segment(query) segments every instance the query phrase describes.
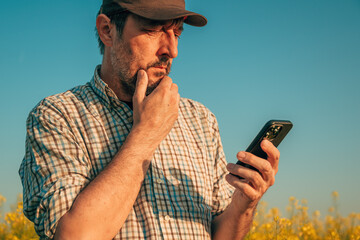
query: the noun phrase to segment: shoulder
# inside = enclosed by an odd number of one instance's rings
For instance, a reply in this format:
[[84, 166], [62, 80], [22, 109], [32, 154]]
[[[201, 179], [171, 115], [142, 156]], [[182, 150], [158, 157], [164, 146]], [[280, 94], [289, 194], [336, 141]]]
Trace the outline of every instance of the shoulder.
[[72, 115], [78, 115], [84, 109], [89, 109], [91, 100], [94, 98], [94, 93], [92, 93], [91, 87], [88, 82], [87, 84], [78, 86], [64, 92], [49, 96], [43, 99], [31, 110], [29, 114], [29, 118], [33, 117], [38, 118], [45, 118], [48, 120], [56, 121], [61, 118], [68, 117]]
[[205, 121], [211, 124], [211, 125], [215, 123], [216, 123], [216, 118], [214, 114], [205, 106], [201, 103], [191, 99], [185, 98], [181, 98], [180, 103], [180, 115], [185, 118], [194, 118], [199, 119], [203, 121]]
[[185, 98], [182, 97], [180, 100], [180, 107], [190, 108], [190, 109], [194, 108], [192, 109], [197, 109], [203, 111], [209, 112], [210, 110], [201, 103], [191, 99]]

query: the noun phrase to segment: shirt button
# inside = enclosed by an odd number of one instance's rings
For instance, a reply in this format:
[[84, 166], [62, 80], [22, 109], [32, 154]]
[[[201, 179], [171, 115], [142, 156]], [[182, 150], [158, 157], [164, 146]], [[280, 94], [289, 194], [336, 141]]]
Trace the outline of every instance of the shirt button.
[[169, 221], [170, 220], [170, 216], [168, 215], [167, 214], [164, 218], [165, 221]]
[[159, 184], [162, 184], [163, 182], [163, 180], [158, 178], [156, 182]]

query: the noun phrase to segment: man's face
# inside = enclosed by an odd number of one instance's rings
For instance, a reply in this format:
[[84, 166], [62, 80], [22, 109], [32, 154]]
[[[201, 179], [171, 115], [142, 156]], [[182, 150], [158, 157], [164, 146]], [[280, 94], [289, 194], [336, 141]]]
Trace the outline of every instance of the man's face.
[[111, 62], [115, 75], [115, 77], [119, 79], [122, 89], [132, 97], [134, 93], [136, 84], [137, 73], [140, 69], [144, 69], [147, 73], [149, 80], [147, 94], [151, 93], [161, 81], [163, 77], [169, 74], [173, 58], [177, 57], [178, 51], [177, 52], [178, 39], [182, 31], [182, 21], [175, 24], [173, 21], [162, 22], [156, 21], [156, 22], [144, 19], [130, 14], [125, 24], [121, 38], [117, 36], [117, 40], [110, 52], [111, 58]]

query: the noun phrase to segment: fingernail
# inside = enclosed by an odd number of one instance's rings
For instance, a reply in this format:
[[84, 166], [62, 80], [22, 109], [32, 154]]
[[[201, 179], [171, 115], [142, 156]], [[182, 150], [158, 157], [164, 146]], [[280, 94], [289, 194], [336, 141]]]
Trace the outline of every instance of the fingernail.
[[143, 77], [144, 75], [144, 70], [140, 69], [138, 72], [138, 77]]
[[234, 164], [230, 163], [228, 163], [227, 166], [227, 168], [229, 171], [233, 169], [234, 168]]
[[238, 155], [238, 159], [241, 160], [245, 158], [245, 153], [243, 152], [239, 152]]
[[263, 141], [264, 146], [266, 147], [270, 145], [270, 141], [266, 139]]

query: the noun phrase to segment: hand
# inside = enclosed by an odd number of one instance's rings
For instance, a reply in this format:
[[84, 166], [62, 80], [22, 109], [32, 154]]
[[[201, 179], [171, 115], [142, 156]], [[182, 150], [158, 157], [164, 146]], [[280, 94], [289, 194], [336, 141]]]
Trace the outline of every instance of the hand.
[[133, 98], [133, 108], [134, 112], [133, 116], [134, 120], [133, 129], [137, 129], [140, 130], [148, 142], [153, 144], [156, 148], [171, 130], [178, 116], [179, 105], [180, 97], [177, 85], [173, 83], [170, 77], [166, 76], [164, 77], [152, 93], [146, 96], [146, 91], [148, 83], [148, 78], [147, 73], [143, 70], [139, 70], [137, 76], [137, 82], [135, 92]]
[[[259, 172], [252, 170], [236, 164], [229, 163], [226, 167], [231, 174], [226, 175], [226, 180], [236, 189], [234, 193], [232, 202], [241, 213], [249, 209], [254, 209], [259, 201], [270, 186], [274, 184], [275, 180], [275, 176], [278, 170], [278, 166], [280, 153], [276, 147], [268, 140], [263, 140], [261, 143], [261, 147], [268, 156], [267, 160], [258, 157], [248, 152], [239, 152], [237, 155], [238, 160], [250, 165], [259, 170]], [[238, 178], [237, 176], [244, 178], [242, 179]]]

